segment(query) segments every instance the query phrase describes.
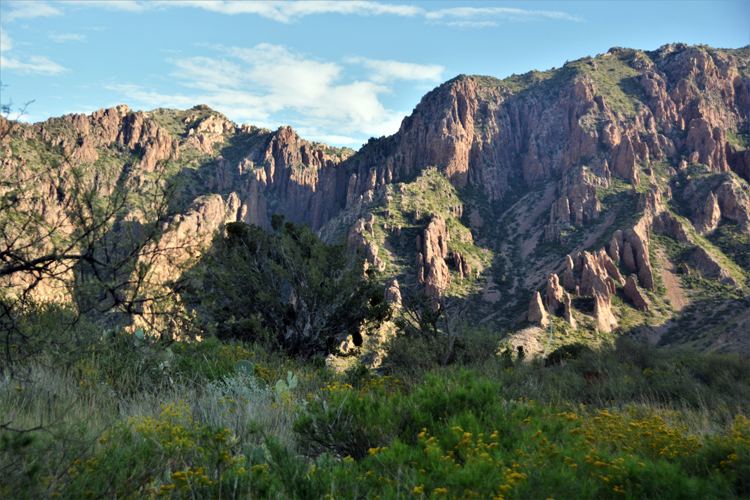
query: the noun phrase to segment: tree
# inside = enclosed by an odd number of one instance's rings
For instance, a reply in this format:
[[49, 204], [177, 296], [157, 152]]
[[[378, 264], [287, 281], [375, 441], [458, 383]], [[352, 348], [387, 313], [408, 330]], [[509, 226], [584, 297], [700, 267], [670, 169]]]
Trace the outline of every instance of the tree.
[[395, 321], [399, 336], [410, 338], [418, 338], [430, 345], [430, 351], [434, 358], [435, 363], [442, 366], [451, 364], [458, 359], [458, 352], [465, 347], [465, 343], [462, 320], [468, 310], [469, 302], [457, 297], [442, 297], [434, 299], [423, 292], [404, 292], [402, 302], [401, 316]]
[[471, 324], [467, 316], [470, 305], [469, 301], [463, 298], [442, 296], [436, 299], [425, 294], [422, 289], [401, 289], [402, 305], [394, 322], [397, 329], [395, 335], [389, 339], [385, 347], [385, 358], [384, 363], [392, 368], [412, 373], [428, 370], [435, 366], [444, 366], [456, 363], [468, 363], [483, 362], [494, 355], [500, 335], [485, 326]]
[[[175, 185], [159, 177], [142, 188], [135, 179], [122, 176], [112, 185], [102, 188], [93, 169], [80, 166], [72, 156], [61, 148], [23, 136], [25, 128], [15, 120], [9, 120], [10, 105], [5, 105], [0, 120], [0, 222], [0, 373], [13, 378], [28, 359], [41, 357], [54, 364], [65, 363], [66, 351], [74, 362], [82, 344], [80, 323], [128, 324], [135, 315], [154, 325], [175, 303], [176, 284], [156, 277], [157, 264], [177, 249], [163, 238], [170, 218]], [[27, 162], [30, 153], [14, 158], [13, 149], [21, 146], [30, 150], [39, 161]], [[37, 328], [45, 320], [50, 329]]]
[[368, 334], [390, 317], [390, 307], [384, 298], [384, 288], [377, 283], [373, 270], [363, 271], [365, 263], [362, 255], [348, 251], [344, 242], [332, 245], [324, 243], [308, 226], [283, 221], [283, 216], [276, 215], [272, 219], [273, 232], [241, 222], [227, 224], [225, 234], [216, 234], [212, 248], [190, 274], [197, 285], [185, 295], [187, 303], [194, 306], [203, 322], [220, 338], [235, 338], [268, 343], [293, 356], [325, 355], [338, 352], [337, 344], [347, 335], [352, 335], [355, 345], [361, 345], [363, 332]]

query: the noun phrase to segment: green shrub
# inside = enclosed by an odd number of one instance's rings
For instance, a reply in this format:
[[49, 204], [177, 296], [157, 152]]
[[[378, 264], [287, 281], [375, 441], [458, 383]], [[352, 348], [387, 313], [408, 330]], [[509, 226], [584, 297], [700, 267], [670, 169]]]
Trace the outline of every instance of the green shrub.
[[551, 352], [545, 360], [545, 366], [550, 366], [565, 361], [579, 358], [583, 353], [591, 351], [590, 347], [581, 343], [574, 343], [561, 346]]

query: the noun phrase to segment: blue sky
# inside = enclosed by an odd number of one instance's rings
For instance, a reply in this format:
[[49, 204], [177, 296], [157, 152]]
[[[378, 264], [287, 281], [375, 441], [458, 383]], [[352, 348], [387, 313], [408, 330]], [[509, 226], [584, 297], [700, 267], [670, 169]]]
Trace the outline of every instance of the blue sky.
[[186, 108], [205, 103], [236, 121], [274, 129], [291, 124], [303, 138], [357, 148], [371, 136], [392, 135], [426, 92], [461, 73], [500, 77], [561, 66], [565, 61], [602, 53], [615, 46], [653, 50], [666, 43], [678, 42], [736, 48], [750, 44], [750, 1], [713, 1], [706, 2], [670, 1], [497, 2], [489, 1], [437, 2], [373, 2], [83, 1], [56, 2], [0, 0], [0, 79], [3, 85], [0, 103], [14, 102], [14, 109], [33, 99], [23, 120], [33, 122], [70, 113], [91, 111], [124, 103], [132, 109]]

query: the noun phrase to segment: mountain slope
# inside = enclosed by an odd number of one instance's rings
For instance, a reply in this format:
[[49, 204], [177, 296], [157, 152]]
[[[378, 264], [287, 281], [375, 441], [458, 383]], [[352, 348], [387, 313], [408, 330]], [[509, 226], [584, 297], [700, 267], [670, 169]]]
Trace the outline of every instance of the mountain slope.
[[[393, 136], [371, 140], [356, 153], [302, 140], [288, 127], [274, 131], [236, 125], [203, 105], [187, 111], [161, 110], [133, 113], [124, 105], [87, 116], [73, 115], [19, 128], [5, 138], [0, 158], [5, 172], [20, 166], [33, 169], [50, 159], [81, 166], [102, 194], [125, 176], [141, 185], [176, 177], [182, 184], [181, 198], [175, 203], [173, 228], [179, 237], [203, 233], [203, 241], [224, 222], [240, 220], [268, 227], [271, 213], [282, 213], [295, 222], [306, 222], [330, 241], [346, 237], [352, 248], [362, 248], [371, 262], [400, 287], [423, 287], [431, 296], [458, 295], [472, 301], [471, 318], [512, 332], [511, 340], [534, 352], [550, 309], [560, 333], [553, 342], [596, 341], [618, 334], [646, 335], [655, 342], [750, 352], [747, 244], [750, 240], [750, 154], [748, 150], [749, 71], [750, 49], [723, 49], [675, 44], [650, 52], [618, 48], [544, 72], [534, 71], [504, 79], [461, 75], [429, 92]], [[65, 186], [50, 178], [55, 189]]]

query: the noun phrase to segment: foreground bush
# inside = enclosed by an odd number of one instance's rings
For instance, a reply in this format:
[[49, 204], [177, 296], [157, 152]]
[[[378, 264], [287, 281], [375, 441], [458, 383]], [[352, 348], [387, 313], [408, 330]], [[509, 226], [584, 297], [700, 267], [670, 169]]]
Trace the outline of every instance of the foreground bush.
[[[442, 367], [403, 381], [395, 377], [376, 377], [359, 367], [343, 375], [264, 353], [257, 345], [225, 345], [212, 340], [195, 344], [173, 343], [174, 363], [166, 381], [117, 394], [96, 376], [81, 386], [80, 374], [38, 370], [28, 385], [0, 385], [0, 421], [24, 432], [0, 429], [0, 498], [69, 498], [194, 499], [235, 498], [313, 499], [324, 498], [501, 498], [506, 499], [747, 498], [750, 494], [750, 434], [747, 362], [733, 357], [647, 350], [627, 343], [612, 350], [585, 352], [555, 368], [544, 368], [541, 363], [492, 358], [474, 367]], [[91, 375], [107, 373], [108, 356], [88, 353], [82, 359], [91, 361]], [[588, 385], [582, 375], [588, 369], [609, 375]], [[253, 373], [237, 372], [237, 361], [253, 362]], [[695, 400], [678, 401], [679, 394], [699, 390]]]

